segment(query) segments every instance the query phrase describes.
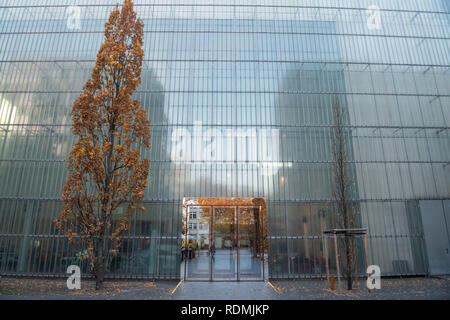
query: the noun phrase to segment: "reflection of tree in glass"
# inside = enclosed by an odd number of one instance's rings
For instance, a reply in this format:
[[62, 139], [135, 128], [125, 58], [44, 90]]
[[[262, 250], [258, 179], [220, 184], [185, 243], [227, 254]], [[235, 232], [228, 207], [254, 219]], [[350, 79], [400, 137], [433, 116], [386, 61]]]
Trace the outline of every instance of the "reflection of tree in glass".
[[[9, 69], [13, 73], [5, 76], [5, 87], [18, 92], [0, 94], [1, 113], [0, 126], [2, 138], [0, 158], [4, 160], [14, 159], [22, 162], [0, 161], [0, 179], [8, 182], [9, 193], [14, 192], [14, 195], [35, 196], [44, 196], [43, 192], [50, 192], [48, 186], [61, 185], [63, 166], [57, 161], [63, 161], [69, 149], [69, 140], [67, 136], [70, 132], [70, 126], [65, 125], [68, 111], [68, 101], [71, 95], [68, 81], [60, 81], [61, 77], [71, 70], [64, 70], [54, 63], [44, 62], [34, 63], [9, 63]], [[24, 188], [19, 178], [34, 173], [37, 166], [43, 167], [44, 173], [41, 179], [33, 179], [26, 182], [33, 184], [28, 188]], [[17, 73], [24, 73], [32, 75], [17, 84]], [[58, 160], [55, 162], [40, 162], [34, 165], [26, 165], [26, 162], [37, 160]], [[56, 194], [45, 194], [46, 197], [56, 197]], [[21, 194], [27, 190], [29, 194]]]
[[[196, 198], [198, 205], [218, 206], [220, 211], [220, 206], [243, 206], [244, 212], [246, 212], [245, 210], [253, 210], [253, 216], [250, 214], [242, 214], [242, 219], [240, 216], [240, 224], [245, 225], [251, 225], [253, 220], [256, 222], [262, 221], [262, 231], [261, 237], [255, 237], [259, 240], [262, 239], [264, 246], [264, 250], [268, 250], [267, 231], [267, 210], [266, 203], [264, 198]], [[203, 221], [210, 221], [211, 210], [207, 210], [202, 214], [202, 218], [206, 220]], [[245, 208], [245, 206], [250, 206], [261, 207], [262, 219], [259, 219], [259, 210], [255, 209]], [[259, 225], [255, 222], [256, 230], [261, 229]], [[257, 243], [256, 247], [258, 248], [261, 246]], [[227, 219], [232, 219], [228, 217]]]

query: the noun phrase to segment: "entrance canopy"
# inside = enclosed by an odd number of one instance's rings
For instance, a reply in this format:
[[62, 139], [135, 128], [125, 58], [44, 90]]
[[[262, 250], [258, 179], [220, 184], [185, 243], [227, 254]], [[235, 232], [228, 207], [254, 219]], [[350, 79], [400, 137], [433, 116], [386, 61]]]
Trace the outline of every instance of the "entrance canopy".
[[187, 197], [183, 199], [183, 206], [192, 205], [197, 205], [218, 206], [262, 206], [265, 210], [266, 206], [265, 198], [217, 198], [195, 197]]

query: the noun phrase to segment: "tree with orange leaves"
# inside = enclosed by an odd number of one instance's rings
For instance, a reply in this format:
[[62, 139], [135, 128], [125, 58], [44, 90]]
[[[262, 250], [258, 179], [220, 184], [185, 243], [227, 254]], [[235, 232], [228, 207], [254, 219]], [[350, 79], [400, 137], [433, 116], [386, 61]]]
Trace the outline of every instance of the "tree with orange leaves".
[[91, 270], [96, 278], [96, 289], [102, 289], [105, 274], [108, 270], [113, 256], [117, 255], [121, 240], [121, 232], [129, 228], [130, 218], [137, 209], [144, 210], [142, 200], [149, 170], [149, 159], [140, 159], [140, 147], [150, 148], [150, 133], [147, 115], [140, 102], [131, 98], [133, 93], [139, 84], [144, 53], [142, 48], [143, 42], [143, 24], [137, 17], [131, 0], [125, 0], [121, 10], [116, 6], [105, 25], [105, 38], [97, 55], [97, 59], [90, 78], [83, 87], [83, 91], [73, 104], [71, 115], [73, 121], [72, 130], [77, 139], [67, 160], [69, 173], [62, 195], [63, 209], [59, 217], [54, 220], [56, 227], [67, 237], [71, 244], [75, 238], [86, 248], [83, 258], [88, 259]]

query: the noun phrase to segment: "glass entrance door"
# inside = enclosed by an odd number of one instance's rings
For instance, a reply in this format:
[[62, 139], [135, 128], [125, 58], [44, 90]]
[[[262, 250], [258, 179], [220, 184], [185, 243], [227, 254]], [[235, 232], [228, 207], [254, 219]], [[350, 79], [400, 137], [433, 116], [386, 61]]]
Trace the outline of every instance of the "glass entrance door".
[[260, 216], [258, 208], [250, 207], [239, 207], [238, 212], [238, 249], [239, 279], [242, 280], [255, 280], [262, 279], [262, 273], [263, 251], [261, 238], [261, 227], [262, 221], [260, 220]]
[[212, 274], [212, 280], [237, 280], [237, 243], [236, 212], [236, 207], [214, 207], [213, 226], [214, 226], [212, 235], [211, 252]]
[[189, 206], [185, 213], [183, 225], [183, 241], [181, 251], [182, 266], [185, 280], [224, 281], [249, 280], [263, 280], [263, 264], [264, 250], [262, 242], [262, 219], [260, 207], [242, 206]]
[[185, 279], [196, 280], [211, 280], [211, 266], [210, 262], [211, 232], [212, 208], [208, 207], [188, 207], [185, 214], [183, 226], [185, 231], [183, 237], [183, 241], [181, 249], [182, 268], [184, 269]]

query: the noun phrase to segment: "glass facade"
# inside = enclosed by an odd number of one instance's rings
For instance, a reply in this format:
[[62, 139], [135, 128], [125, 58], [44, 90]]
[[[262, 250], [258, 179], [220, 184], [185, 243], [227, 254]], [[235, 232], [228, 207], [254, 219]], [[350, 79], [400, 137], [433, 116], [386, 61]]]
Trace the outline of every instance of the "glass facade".
[[[332, 104], [336, 97], [344, 109], [350, 163], [354, 186], [353, 198], [359, 203], [359, 225], [368, 229], [369, 263], [379, 265], [383, 275], [428, 274], [428, 266], [419, 200], [444, 200], [450, 197], [450, 3], [446, 0], [378, 0], [375, 9], [371, 0], [246, 1], [154, 0], [135, 2], [135, 9], [144, 24], [144, 61], [141, 84], [135, 94], [147, 111], [151, 125], [151, 149], [144, 153], [152, 162], [145, 198], [146, 211], [137, 213], [124, 239], [120, 254], [111, 266], [111, 275], [122, 277], [181, 278], [182, 197], [264, 197], [267, 203], [268, 263], [270, 278], [324, 277], [322, 230], [333, 227], [331, 149]], [[104, 24], [117, 1], [61, 0], [17, 0], [0, 3], [0, 274], [64, 275], [67, 265], [77, 262], [77, 253], [55, 229], [51, 220], [59, 214], [61, 193], [66, 174], [65, 159], [74, 141], [69, 114], [71, 106], [89, 76], [102, 40]]]

